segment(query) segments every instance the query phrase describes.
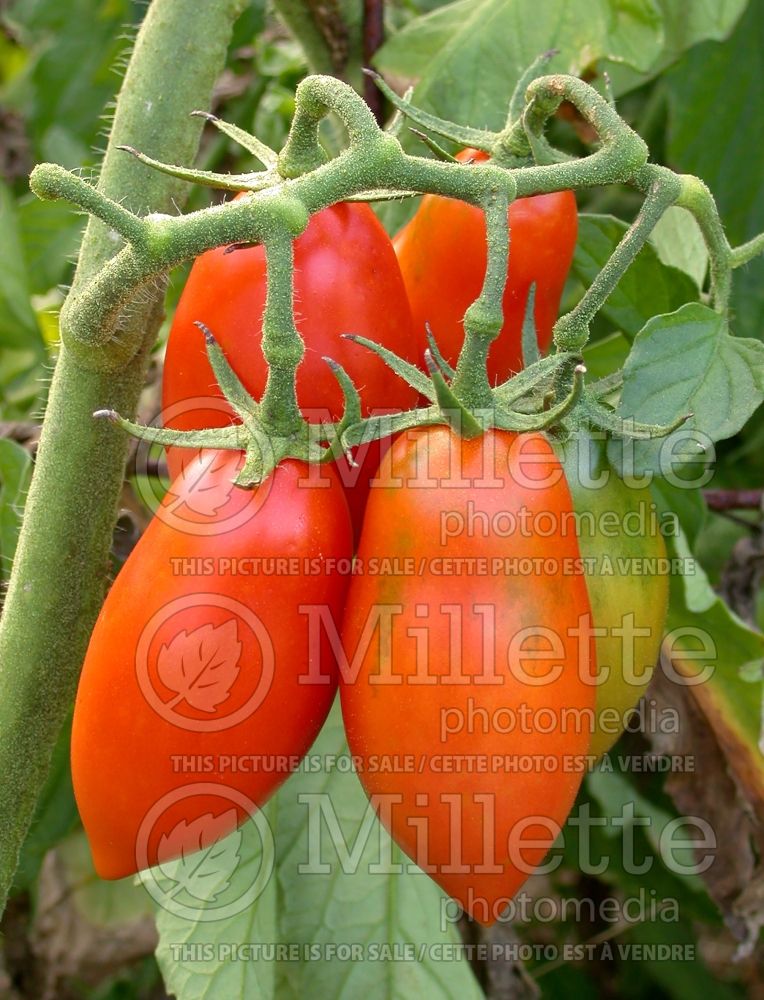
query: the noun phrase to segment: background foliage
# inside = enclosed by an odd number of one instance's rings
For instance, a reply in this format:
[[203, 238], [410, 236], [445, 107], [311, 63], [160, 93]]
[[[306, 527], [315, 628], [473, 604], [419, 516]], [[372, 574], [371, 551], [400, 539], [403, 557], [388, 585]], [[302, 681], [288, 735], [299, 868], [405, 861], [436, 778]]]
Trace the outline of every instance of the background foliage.
[[[759, 930], [764, 918], [761, 868], [764, 773], [761, 751], [762, 595], [761, 485], [764, 480], [764, 424], [760, 414], [721, 445], [708, 499], [663, 486], [658, 499], [682, 516], [677, 554], [696, 553], [702, 571], [673, 584], [671, 622], [703, 624], [717, 641], [718, 669], [702, 703], [657, 681], [649, 695], [655, 705], [673, 705], [682, 717], [681, 738], [648, 745], [641, 736], [624, 735], [604, 768], [587, 779], [577, 807], [608, 818], [633, 802], [634, 820], [622, 828], [594, 828], [591, 855], [613, 859], [601, 875], [579, 870], [575, 826], [567, 829], [560, 868], [530, 881], [528, 893], [558, 900], [555, 914], [487, 933], [464, 923], [459, 930], [467, 943], [586, 944], [594, 948], [569, 961], [532, 958], [521, 971], [506, 959], [402, 962], [215, 962], [200, 947], [216, 939], [253, 942], [444, 944], [459, 938], [438, 928], [439, 890], [424, 875], [369, 875], [379, 837], [370, 838], [355, 876], [343, 873], [333, 852], [331, 876], [306, 876], [296, 870], [305, 853], [306, 819], [297, 794], [329, 790], [341, 821], [334, 847], [352, 845], [367, 804], [354, 775], [336, 770], [295, 774], [267, 809], [277, 831], [277, 874], [256, 907], [226, 925], [185, 922], [151, 906], [145, 891], [131, 882], [99, 883], [92, 871], [72, 796], [65, 733], [22, 858], [15, 897], [3, 923], [0, 995], [110, 998], [235, 996], [416, 997], [602, 996], [735, 997], [764, 991]], [[399, 92], [414, 83], [415, 102], [449, 119], [496, 128], [518, 75], [541, 51], [557, 48], [550, 68], [580, 74], [602, 89], [607, 71], [622, 114], [649, 143], [655, 160], [705, 179], [716, 198], [731, 241], [736, 244], [764, 229], [764, 143], [756, 136], [764, 105], [760, 81], [764, 67], [764, 0], [455, 0], [399, 0], [386, 6], [387, 41], [373, 61]], [[66, 204], [37, 202], [25, 182], [32, 164], [47, 159], [94, 174], [108, 129], [108, 114], [143, 6], [134, 0], [20, 0], [0, 4], [0, 572], [8, 576], [58, 332], [57, 318], [84, 223]], [[290, 121], [295, 84], [319, 59], [306, 14], [302, 25], [279, 3], [294, 34], [259, 0], [241, 17], [212, 110], [280, 148]], [[681, 210], [671, 210], [597, 320], [586, 363], [593, 374], [607, 374], [651, 334], [650, 318], [703, 299], [707, 260], [695, 226]], [[631, 192], [610, 188], [579, 194], [580, 238], [565, 303], [575, 302], [619, 239], [639, 204]], [[706, 816], [722, 845], [706, 877], [677, 875], [665, 866], [656, 837], [671, 819], [684, 813]], [[764, 340], [764, 261], [758, 260], [736, 275], [733, 320], [736, 335]], [[636, 897], [648, 906], [644, 919], [614, 925], [585, 910], [572, 918], [565, 901]], [[149, 514], [131, 477], [113, 550], [115, 568], [123, 561]], [[332, 12], [345, 27], [344, 75], [360, 87], [360, 1], [342, 0]], [[199, 166], [237, 171], [251, 166], [225, 136], [205, 134]], [[627, 761], [652, 750], [693, 755], [696, 774], [638, 772]], [[592, 140], [584, 124], [563, 109], [554, 139], [582, 153]], [[619, 947], [661, 943], [691, 945], [686, 961], [670, 961]], [[314, 752], [329, 755], [343, 752], [342, 729], [333, 715]], [[155, 411], [166, 323], [144, 401], [144, 419]], [[414, 201], [385, 205], [379, 212], [392, 233], [415, 209]], [[636, 878], [619, 862], [627, 836], [650, 870]], [[681, 346], [683, 310], [665, 364], [687, 365]], [[724, 489], [751, 491], [736, 510], [721, 511]], [[178, 271], [170, 283], [166, 313], [170, 318], [185, 274]], [[721, 420], [719, 394], [702, 400], [707, 420]], [[676, 899], [680, 919], [665, 923], [657, 909]], [[188, 208], [201, 207], [211, 195], [199, 189]], [[751, 763], [746, 782], [735, 767], [742, 758]], [[336, 145], [342, 137], [327, 129], [326, 144]]]

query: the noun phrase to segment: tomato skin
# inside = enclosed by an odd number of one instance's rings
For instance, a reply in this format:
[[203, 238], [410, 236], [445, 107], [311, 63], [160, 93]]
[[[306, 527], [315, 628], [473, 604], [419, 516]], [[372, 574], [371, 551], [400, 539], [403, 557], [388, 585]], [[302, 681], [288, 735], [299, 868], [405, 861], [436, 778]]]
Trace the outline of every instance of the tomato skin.
[[[502, 533], [500, 519], [525, 507], [536, 517], [570, 512], [570, 496], [558, 462], [544, 436], [490, 431], [477, 440], [463, 440], [444, 427], [418, 429], [395, 438], [369, 500], [354, 574], [348, 594], [342, 634], [345, 658], [340, 673], [342, 708], [351, 754], [361, 762], [359, 777], [396, 842], [477, 920], [490, 925], [551, 846], [550, 826], [561, 826], [574, 801], [586, 763], [566, 769], [565, 758], [583, 758], [588, 750], [593, 703], [594, 643], [567, 634], [589, 620], [589, 602], [582, 573], [524, 576], [501, 572], [491, 560], [547, 558], [576, 561], [579, 557], [575, 536]], [[533, 725], [530, 732], [497, 724], [497, 714], [526, 705], [533, 719], [548, 711], [556, 721], [548, 733]], [[505, 769], [495, 762], [540, 754], [560, 764], [553, 772]], [[527, 634], [523, 642], [554, 651], [555, 660], [532, 660], [509, 651], [524, 627], [547, 638]], [[519, 866], [507, 839], [529, 821], [528, 838], [548, 839], [548, 844], [524, 847]], [[557, 481], [539, 488], [532, 468], [523, 483], [518, 473], [529, 468], [519, 452], [525, 448], [540, 455], [536, 469]], [[486, 572], [459, 573], [442, 561], [451, 558], [489, 560]], [[448, 771], [449, 763], [474, 758], [487, 763], [483, 771]], [[370, 643], [363, 630], [376, 609], [388, 616]], [[413, 769], [385, 770], [374, 763], [411, 755]], [[574, 731], [558, 723], [563, 710], [582, 713], [582, 725]], [[544, 673], [560, 663], [559, 676], [541, 684]], [[380, 572], [379, 559], [399, 560]], [[461, 846], [451, 830], [452, 820], [460, 828]], [[469, 871], [448, 870], [462, 861]], [[451, 813], [461, 810], [461, 824]]]
[[[367, 336], [412, 362], [420, 361], [425, 345], [423, 328], [417, 341], [414, 334], [409, 306], [399, 267], [389, 238], [368, 204], [340, 203], [316, 213], [294, 245], [294, 294], [296, 323], [307, 349], [297, 373], [297, 395], [306, 419], [316, 421], [340, 418], [344, 401], [338, 382], [323, 358], [327, 356], [342, 364], [359, 389], [364, 415], [408, 409], [416, 402], [416, 393], [369, 350], [340, 337], [347, 332]], [[267, 367], [261, 351], [261, 327], [266, 291], [266, 260], [262, 245], [226, 253], [223, 247], [207, 251], [195, 261], [177, 308], [167, 343], [163, 380], [163, 408], [166, 426], [186, 430], [231, 424], [233, 413], [224, 400], [207, 359], [204, 338], [194, 321], [201, 321], [209, 327], [244, 386], [258, 400], [266, 387]], [[360, 470], [339, 462], [339, 471], [348, 487], [349, 503], [359, 532], [367, 490], [385, 446], [374, 442], [359, 451]], [[186, 449], [169, 448], [168, 464], [173, 479], [190, 453]], [[201, 400], [214, 400], [208, 408]]]
[[[576, 512], [582, 514], [578, 531], [578, 543], [585, 566], [588, 593], [595, 627], [605, 633], [596, 635], [597, 667], [601, 682], [597, 684], [595, 726], [589, 753], [599, 757], [614, 744], [621, 732], [614, 732], [614, 712], [622, 720], [647, 689], [659, 654], [668, 609], [669, 579], [666, 569], [654, 571], [650, 568], [665, 566], [666, 548], [657, 518], [650, 517], [656, 509], [648, 486], [623, 482], [608, 461], [604, 440], [598, 440], [581, 431], [558, 448]], [[603, 484], [595, 485], [602, 476]]]
[[[477, 207], [455, 199], [429, 194], [424, 196], [415, 216], [393, 239], [411, 306], [415, 331], [420, 332], [428, 322], [442, 353], [448, 362], [455, 366], [463, 340], [463, 314], [481, 292], [486, 266], [486, 237], [484, 213]], [[504, 325], [488, 356], [488, 373], [491, 384], [499, 384], [522, 367], [521, 337], [529, 286], [536, 284], [535, 317], [540, 350], [549, 348], [567, 274], [571, 265], [577, 237], [577, 216], [575, 196], [571, 190], [517, 199], [509, 208], [510, 246], [508, 278], [503, 299]], [[468, 148], [456, 156], [461, 160], [486, 161], [486, 153]]]
[[[287, 459], [254, 491], [229, 486], [242, 458], [235, 453], [204, 453], [173, 486], [111, 588], [93, 631], [77, 693], [72, 734], [72, 768], [75, 794], [99, 876], [113, 879], [208, 845], [247, 818], [241, 795], [260, 807], [312, 745], [335, 695], [337, 677], [329, 649], [312, 638], [300, 604], [327, 606], [332, 616], [340, 616], [348, 579], [329, 560], [352, 557], [352, 533], [344, 492], [332, 469], [322, 469], [324, 486], [307, 485], [306, 465]], [[252, 560], [275, 557], [296, 561], [290, 568], [256, 571]], [[260, 767], [233, 767], [228, 761], [259, 759]], [[292, 760], [288, 768], [263, 764], [282, 755]], [[157, 820], [146, 819], [160, 803]], [[200, 769], [193, 764], [204, 759], [212, 763]], [[313, 560], [311, 572], [303, 569], [305, 559]], [[313, 682], [305, 683], [310, 664]]]

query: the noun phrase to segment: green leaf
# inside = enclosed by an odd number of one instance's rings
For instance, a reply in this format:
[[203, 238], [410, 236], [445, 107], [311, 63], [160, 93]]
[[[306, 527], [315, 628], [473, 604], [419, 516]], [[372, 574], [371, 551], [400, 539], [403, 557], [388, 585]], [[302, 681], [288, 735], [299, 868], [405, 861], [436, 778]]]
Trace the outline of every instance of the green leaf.
[[[239, 858], [209, 890], [210, 907], [197, 901], [198, 920], [173, 914], [173, 881], [179, 881], [172, 865], [165, 866], [168, 881], [155, 869], [151, 876], [172, 902], [156, 913], [160, 940], [157, 956], [168, 989], [187, 1000], [224, 996], [269, 997], [290, 1000], [311, 996], [348, 1000], [372, 995], [400, 1000], [479, 1000], [483, 997], [468, 964], [463, 958], [432, 957], [432, 945], [457, 944], [460, 939], [453, 923], [441, 930], [443, 892], [397, 850], [377, 819], [351, 769], [338, 701], [307, 759], [263, 811], [274, 833], [277, 869], [254, 904], [228, 918], [211, 909], [221, 884], [230, 895], [243, 890], [263, 863], [258, 838], [248, 838], [230, 854]], [[254, 951], [248, 961], [225, 961], [217, 942], [273, 945], [281, 941], [297, 948], [297, 955], [281, 964], [266, 952], [259, 962]], [[385, 960], [384, 948], [411, 948], [416, 961]], [[197, 945], [193, 961], [185, 960], [179, 945]], [[338, 960], [337, 945], [346, 948], [353, 961]], [[385, 870], [400, 865], [403, 872]]]
[[748, 0], [694, 0], [689, 4], [678, 2], [674, 0], [658, 0], [664, 18], [665, 44], [665, 54], [670, 56], [678, 54], [707, 39], [722, 40], [727, 37], [746, 7]]
[[[635, 442], [634, 454], [636, 468], [661, 474], [660, 457], [670, 463], [676, 442], [688, 441], [688, 430], [698, 431], [713, 442], [728, 438], [740, 429], [764, 399], [764, 344], [756, 340], [731, 337], [724, 317], [700, 303], [688, 303], [670, 315], [659, 316], [649, 321], [637, 336], [624, 369], [624, 383], [618, 412], [620, 416], [647, 423], [670, 423], [683, 414], [692, 414], [685, 424], [667, 438]], [[697, 459], [702, 446], [692, 438], [688, 455]], [[618, 442], [611, 442], [612, 461], [620, 461]], [[682, 458], [681, 449], [677, 448], [676, 461]]]
[[30, 289], [24, 259], [17, 218], [12, 197], [6, 185], [0, 182], [0, 232], [2, 236], [0, 243], [0, 346], [21, 350], [27, 348], [43, 349], [41, 334], [30, 300]]
[[662, 50], [662, 18], [655, 0], [633, 0], [615, 5], [607, 0], [522, 0], [459, 0], [414, 20], [387, 42], [375, 57], [374, 64], [382, 73], [418, 79], [413, 102], [441, 116], [480, 127], [501, 128], [506, 117], [509, 98], [519, 77], [540, 53], [555, 47], [561, 51], [550, 64], [549, 72], [570, 72], [576, 75], [599, 59], [607, 57], [646, 71]]
[[678, 577], [672, 575], [667, 632], [673, 667], [678, 674], [691, 678], [710, 667], [710, 676], [694, 687], [693, 692], [724, 749], [730, 766], [742, 781], [749, 799], [759, 808], [764, 807], [764, 741], [762, 737], [762, 685], [760, 677], [755, 683], [745, 679], [741, 672], [744, 666], [764, 657], [764, 637], [741, 621], [717, 595], [704, 610], [692, 610], [687, 604], [687, 589]]
[[[653, 850], [656, 858], [664, 860], [660, 849], [662, 832], [676, 817], [639, 793], [625, 776], [614, 771], [595, 769], [586, 776], [587, 789], [594, 799], [598, 802], [607, 821], [605, 832], [613, 838], [621, 836], [623, 823], [618, 820], [630, 817], [641, 819], [646, 838]], [[675, 860], [685, 867], [690, 867], [694, 861], [691, 848], [679, 849], [675, 847], [672, 852]], [[682, 875], [682, 879], [691, 887], [699, 891], [703, 891], [702, 881], [698, 875]], [[638, 824], [634, 822], [630, 824], [633, 830]]]
[[245, 997], [249, 1000], [271, 1000], [275, 995], [276, 967], [274, 961], [260, 960], [254, 952], [247, 956], [231, 949], [253, 949], [264, 944], [273, 945], [278, 939], [276, 916], [276, 880], [273, 874], [272, 836], [270, 831], [275, 802], [257, 814], [255, 822], [249, 821], [212, 847], [145, 873], [140, 877], [157, 904], [156, 914], [159, 939], [156, 956], [168, 992], [185, 1000], [212, 1000], [219, 997]]
[[657, 0], [663, 19], [663, 44], [659, 56], [646, 73], [639, 73], [626, 64], [610, 63], [603, 65], [611, 77], [614, 92], [620, 95], [644, 83], [664, 70], [673, 63], [686, 51], [706, 40], [722, 40], [727, 38], [745, 9], [748, 0], [694, 0], [690, 3], [685, 3], [680, 0]]
[[693, 216], [682, 208], [672, 206], [660, 218], [651, 235], [651, 240], [661, 261], [686, 273], [700, 289], [703, 285], [708, 266], [708, 253], [699, 227]]
[[[648, 244], [641, 251], [603, 306], [601, 313], [629, 338], [634, 337], [650, 318], [658, 314], [672, 312], [682, 304], [698, 299], [698, 286], [683, 272], [662, 263], [654, 248]], [[574, 272], [588, 288], [628, 229], [627, 224], [612, 216], [583, 214], [579, 218], [579, 233], [573, 265]]]
[[[669, 104], [667, 157], [673, 168], [698, 175], [707, 183], [716, 199], [728, 238], [734, 245], [743, 242], [764, 229], [764, 173], [751, 126], [764, 116], [764, 94], [761, 87], [751, 84], [764, 76], [764, 0], [751, 0], [747, 10], [727, 44], [706, 43], [692, 50], [665, 78]], [[736, 333], [761, 338], [764, 327], [764, 259], [759, 258], [734, 274], [733, 312]]]
[[[453, 923], [446, 932], [440, 927], [443, 892], [397, 849], [373, 814], [356, 774], [332, 762], [349, 762], [338, 702], [311, 753], [311, 759], [323, 762], [319, 770], [303, 768], [291, 779], [279, 797], [279, 882], [282, 905], [280, 919], [283, 939], [321, 947], [339, 943], [359, 947], [360, 957], [351, 963], [336, 962], [327, 951], [311, 962], [288, 963], [284, 971], [293, 997], [317, 996], [343, 1000], [374, 996], [413, 1000], [426, 996], [427, 1000], [475, 1000], [483, 996], [465, 959], [433, 960], [431, 945], [455, 944], [460, 940]], [[413, 949], [417, 961], [374, 961], [373, 948], [388, 946]], [[311, 845], [319, 845], [316, 860], [326, 865], [329, 871], [301, 870], [311, 856]], [[389, 860], [405, 869], [400, 873], [374, 872], [373, 865]], [[339, 859], [359, 851], [345, 872]]]
[[651, 485], [651, 490], [655, 501], [661, 511], [672, 511], [678, 519], [690, 546], [694, 547], [701, 533], [705, 529], [708, 516], [708, 510], [701, 490], [694, 488], [682, 488], [681, 484], [671, 484], [666, 479], [656, 478]]
[[14, 441], [0, 437], [0, 579], [8, 579], [17, 544], [25, 499], [32, 471], [32, 461], [28, 452]]

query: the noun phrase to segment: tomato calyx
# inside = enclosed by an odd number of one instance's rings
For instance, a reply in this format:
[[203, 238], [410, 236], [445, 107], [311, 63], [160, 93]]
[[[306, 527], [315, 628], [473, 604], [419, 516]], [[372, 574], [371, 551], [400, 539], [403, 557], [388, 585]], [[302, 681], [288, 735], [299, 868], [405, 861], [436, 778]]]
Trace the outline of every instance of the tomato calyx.
[[524, 320], [522, 344], [525, 367], [506, 381], [490, 390], [490, 400], [486, 406], [469, 405], [456, 382], [456, 370], [444, 359], [431, 329], [427, 329], [428, 348], [424, 357], [429, 377], [417, 367], [367, 338], [346, 335], [349, 339], [375, 353], [401, 378], [419, 392], [430, 404], [408, 412], [352, 422], [352, 411], [347, 394], [344, 424], [335, 428], [336, 439], [348, 450], [360, 443], [420, 426], [446, 424], [464, 438], [476, 437], [492, 428], [518, 432], [553, 430], [557, 436], [565, 437], [579, 426], [606, 432], [612, 436], [640, 439], [663, 437], [677, 429], [690, 415], [685, 413], [669, 425], [647, 424], [621, 418], [604, 400], [620, 387], [622, 377], [619, 372], [585, 386], [584, 381], [586, 371], [581, 354], [560, 350], [543, 358], [539, 358], [534, 316], [534, 291], [531, 287]]
[[[325, 359], [338, 379], [346, 402], [345, 411], [341, 420], [335, 424], [310, 424], [299, 415], [289, 423], [275, 426], [267, 420], [262, 401], [258, 402], [247, 392], [209, 329], [199, 322], [198, 326], [204, 333], [208, 359], [222, 392], [241, 424], [187, 431], [141, 425], [128, 420], [113, 410], [98, 410], [92, 416], [109, 420], [135, 438], [164, 446], [244, 452], [246, 457], [234, 480], [235, 486], [252, 487], [263, 481], [284, 459], [291, 458], [314, 463], [330, 462], [346, 452], [341, 442], [346, 427], [357, 424], [361, 417], [361, 403], [356, 389], [342, 366], [330, 359]], [[352, 455], [345, 455], [352, 462]]]

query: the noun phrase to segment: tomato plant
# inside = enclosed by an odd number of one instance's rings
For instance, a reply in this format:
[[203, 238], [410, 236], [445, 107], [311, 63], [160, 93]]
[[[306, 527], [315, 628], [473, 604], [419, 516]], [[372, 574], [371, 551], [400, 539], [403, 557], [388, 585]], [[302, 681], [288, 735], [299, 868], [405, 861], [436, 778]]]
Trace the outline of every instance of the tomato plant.
[[[594, 704], [594, 645], [576, 636], [589, 620], [589, 604], [575, 537], [559, 530], [560, 518], [571, 511], [570, 496], [561, 467], [544, 436], [493, 431], [469, 441], [440, 426], [399, 435], [383, 461], [379, 485], [370, 496], [358, 556], [359, 565], [350, 585], [342, 634], [349, 668], [340, 678], [342, 706], [350, 750], [361, 761], [360, 778], [384, 822], [402, 848], [476, 918], [490, 924], [548, 850], [571, 807], [581, 778], [591, 732], [586, 714]], [[522, 766], [536, 755], [556, 762], [552, 772]], [[414, 761], [413, 769], [378, 764], [409, 757]], [[369, 626], [377, 623], [377, 639], [368, 642]], [[551, 528], [545, 535], [537, 531], [537, 522]], [[525, 531], [516, 522], [525, 510]]]
[[328, 648], [311, 639], [303, 605], [324, 605], [335, 617], [341, 611], [346, 582], [339, 559], [348, 562], [353, 547], [347, 504], [335, 472], [324, 468], [318, 481], [303, 463], [286, 460], [254, 491], [232, 486], [231, 479], [242, 462], [239, 454], [204, 451], [174, 482], [159, 511], [117, 577], [100, 614], [90, 642], [77, 695], [72, 736], [72, 769], [76, 797], [99, 875], [115, 879], [210, 844], [245, 819], [248, 802], [259, 807], [297, 765], [322, 726], [336, 691], [336, 670]]
[[[486, 267], [486, 233], [484, 215], [478, 207], [452, 198], [426, 194], [413, 219], [393, 238], [417, 330], [429, 324], [445, 359], [455, 365], [464, 336], [462, 320], [467, 307], [479, 296]], [[535, 284], [535, 319], [540, 349], [548, 349], [564, 286], [573, 256], [577, 232], [576, 196], [569, 190], [515, 200], [509, 210], [511, 252], [506, 286], [503, 298], [504, 325], [488, 356], [488, 373], [492, 384], [501, 383], [522, 367], [521, 338], [526, 302], [531, 285]], [[485, 161], [488, 155], [468, 148], [456, 156], [461, 161]]]
[[[401, 274], [389, 239], [369, 205], [340, 203], [313, 215], [307, 229], [294, 243], [294, 294], [297, 324], [305, 344], [305, 356], [297, 374], [298, 400], [308, 421], [336, 420], [341, 414], [343, 399], [339, 384], [324, 359], [327, 355], [344, 366], [359, 388], [364, 414], [382, 413], [409, 408], [416, 396], [374, 353], [341, 337], [345, 332], [365, 335], [413, 362], [422, 356], [424, 331], [416, 338]], [[179, 302], [168, 340], [163, 383], [163, 405], [167, 426], [180, 430], [224, 426], [232, 421], [232, 412], [217, 386], [205, 352], [204, 338], [194, 323], [201, 320], [211, 329], [245, 388], [258, 399], [266, 388], [267, 368], [261, 349], [261, 327], [266, 295], [266, 260], [262, 245], [228, 251], [222, 247], [204, 253], [196, 260]], [[382, 446], [374, 441], [358, 448], [355, 458], [361, 468], [354, 468], [343, 459], [339, 464], [357, 531], [360, 527], [369, 482], [379, 462]], [[172, 447], [167, 453], [171, 478], [177, 474], [190, 452]]]

